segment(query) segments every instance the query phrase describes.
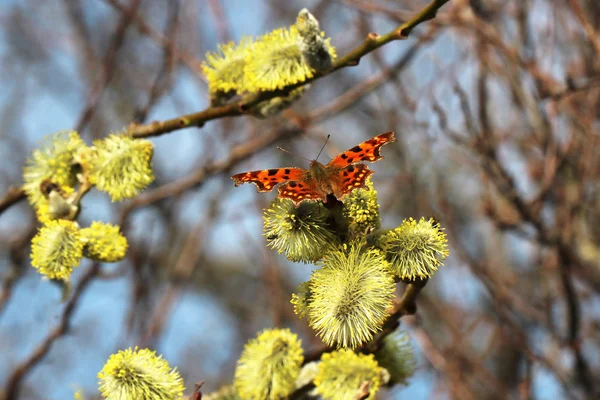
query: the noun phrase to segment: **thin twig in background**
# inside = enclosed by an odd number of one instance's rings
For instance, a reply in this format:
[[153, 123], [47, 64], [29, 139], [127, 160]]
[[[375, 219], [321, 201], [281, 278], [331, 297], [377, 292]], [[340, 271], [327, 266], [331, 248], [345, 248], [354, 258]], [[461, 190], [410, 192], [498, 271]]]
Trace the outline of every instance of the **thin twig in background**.
[[87, 270], [80, 279], [69, 300], [66, 304], [61, 314], [59, 322], [48, 334], [43, 340], [30, 354], [25, 360], [13, 368], [6, 385], [6, 400], [17, 400], [23, 381], [33, 368], [41, 362], [47, 355], [55, 341], [62, 337], [67, 333], [70, 326], [70, 320], [79, 303], [80, 298], [100, 271], [100, 263], [94, 262]]
[[75, 125], [75, 130], [81, 132], [85, 126], [89, 123], [97, 109], [99, 103], [106, 88], [110, 83], [113, 76], [119, 51], [123, 45], [126, 33], [136, 14], [141, 3], [141, 0], [132, 0], [132, 3], [127, 12], [123, 16], [112, 39], [112, 41], [104, 57], [101, 72], [94, 82], [89, 94], [88, 99], [81, 116], [79, 120]]

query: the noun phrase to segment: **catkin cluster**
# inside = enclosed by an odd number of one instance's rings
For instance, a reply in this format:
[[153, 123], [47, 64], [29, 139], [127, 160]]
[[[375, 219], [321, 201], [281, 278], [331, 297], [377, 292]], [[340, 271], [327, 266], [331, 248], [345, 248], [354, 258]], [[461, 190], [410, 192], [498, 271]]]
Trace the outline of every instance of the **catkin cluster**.
[[314, 263], [317, 267], [308, 281], [301, 284], [291, 299], [297, 314], [305, 318], [325, 343], [330, 346], [356, 348], [372, 339], [381, 328], [388, 315], [388, 311], [394, 298], [395, 282], [427, 279], [432, 277], [448, 253], [445, 234], [433, 220], [406, 220], [397, 228], [389, 230], [380, 230], [381, 222], [377, 194], [370, 179], [365, 189], [354, 190], [333, 208], [327, 207], [320, 202], [302, 202], [298, 207], [286, 199], [276, 199], [264, 214], [264, 230], [268, 245], [294, 262]]
[[[222, 105], [235, 95], [285, 89], [289, 86], [299, 84], [313, 77], [315, 73], [329, 70], [336, 56], [336, 52], [329, 39], [324, 38], [324, 32], [320, 30], [318, 21], [306, 8], [299, 12], [296, 23], [290, 27], [278, 28], [256, 39], [247, 36], [242, 38], [238, 43], [232, 42], [219, 46], [217, 52], [208, 53], [202, 67], [208, 82], [212, 105]], [[296, 88], [282, 95], [258, 104], [250, 111], [256, 116], [267, 117], [275, 114], [292, 104], [308, 89], [308, 84]]]
[[32, 241], [32, 265], [43, 275], [53, 280], [68, 281], [72, 272], [80, 263], [83, 257], [104, 262], [114, 262], [122, 260], [125, 256], [128, 245], [118, 226], [97, 221], [82, 229], [76, 221], [84, 195], [93, 187], [108, 194], [114, 202], [135, 196], [154, 180], [151, 162], [154, 149], [152, 142], [132, 138], [122, 135], [112, 135], [104, 139], [95, 141], [92, 146], [87, 146], [75, 131], [51, 134], [40, 147], [34, 150], [25, 167], [23, 176], [24, 182], [23, 188], [42, 225]]
[[[238, 363], [234, 384], [227, 392], [230, 397], [218, 397], [218, 392], [210, 398], [269, 399], [286, 398], [293, 390], [313, 386], [312, 395], [328, 399], [373, 398], [382, 385], [405, 384], [415, 369], [414, 355], [407, 335], [396, 331], [380, 340], [377, 350], [371, 354], [360, 354], [355, 350], [373, 340], [388, 317], [395, 296], [396, 282], [422, 280], [431, 278], [448, 254], [446, 237], [438, 223], [431, 219], [405, 220], [398, 228], [382, 231], [377, 194], [370, 179], [365, 189], [355, 190], [333, 205], [306, 201], [297, 206], [288, 199], [276, 199], [264, 213], [264, 232], [268, 245], [294, 262], [313, 263], [316, 267], [308, 281], [301, 283], [292, 298], [295, 313], [306, 320], [323, 342], [335, 350], [324, 354], [319, 361], [306, 364], [300, 369], [299, 345], [295, 337], [286, 330], [268, 330], [247, 344]], [[287, 355], [293, 347], [295, 356]]]

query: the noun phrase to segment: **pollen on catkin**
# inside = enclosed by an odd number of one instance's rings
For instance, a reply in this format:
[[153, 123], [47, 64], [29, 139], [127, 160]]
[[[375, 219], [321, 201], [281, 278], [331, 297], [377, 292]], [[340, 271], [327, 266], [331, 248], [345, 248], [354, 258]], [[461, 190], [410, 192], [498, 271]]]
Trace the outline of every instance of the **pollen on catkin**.
[[[320, 31], [318, 21], [305, 8], [299, 13], [296, 23], [288, 28], [279, 28], [256, 39], [249, 37], [242, 38], [239, 43], [232, 42], [219, 46], [217, 52], [206, 53], [206, 60], [202, 65], [203, 72], [206, 75], [211, 95], [211, 105], [222, 105], [230, 98], [237, 94], [283, 89], [288, 86], [303, 82], [313, 77], [315, 71], [322, 72], [331, 68], [336, 53], [328, 38], [324, 39], [324, 32]], [[254, 115], [264, 118], [277, 113], [295, 101], [303, 94], [305, 90], [293, 90], [287, 95], [264, 102], [252, 110]]]
[[410, 337], [406, 332], [397, 331], [383, 338], [383, 344], [374, 354], [379, 365], [387, 370], [390, 376], [390, 384], [406, 384], [408, 379], [413, 375], [416, 367], [416, 363], [414, 353], [410, 341]]
[[330, 353], [323, 354], [315, 380], [316, 390], [325, 400], [344, 400], [357, 398], [361, 393], [361, 387], [365, 382], [369, 382], [368, 387], [369, 395], [366, 399], [374, 399], [377, 392], [381, 386], [383, 370], [378, 364], [373, 355], [357, 354], [347, 348]]
[[81, 239], [84, 244], [84, 256], [91, 259], [106, 262], [116, 262], [121, 260], [125, 257], [128, 246], [127, 239], [121, 234], [119, 226], [94, 221], [88, 228], [81, 229]]
[[294, 389], [296, 380], [299, 375], [304, 357], [301, 343], [296, 334], [291, 333], [289, 329], [272, 329], [264, 331], [256, 338], [249, 341], [245, 346], [236, 368], [234, 384], [240, 397], [244, 399], [278, 399], [287, 397]]
[[209, 91], [213, 94], [220, 92], [226, 93], [231, 91], [235, 92], [239, 92], [245, 87], [244, 82], [244, 68], [248, 54], [253, 52], [254, 40], [252, 37], [246, 36], [241, 39], [239, 43], [231, 42], [223, 45], [219, 45], [217, 52], [210, 52], [206, 54], [206, 61], [202, 63], [202, 69], [208, 81]]
[[315, 202], [302, 202], [297, 208], [290, 199], [275, 199], [271, 205], [264, 213], [264, 233], [266, 237], [268, 246], [285, 255], [290, 261], [307, 263], [317, 261], [330, 246], [335, 246], [339, 241], [336, 236], [329, 228], [327, 221], [328, 213], [322, 204]]
[[311, 300], [310, 286], [309, 282], [304, 282], [298, 285], [297, 292], [292, 294], [292, 298], [290, 301], [294, 306], [294, 313], [302, 319], [308, 315], [308, 306]]
[[47, 224], [51, 221], [55, 219], [50, 211], [50, 207], [48, 199], [44, 199], [39, 202], [35, 209], [35, 213], [37, 220], [43, 224]]
[[432, 219], [427, 220], [422, 217], [418, 222], [410, 218], [404, 221], [400, 226], [381, 235], [378, 240], [381, 248], [386, 255], [386, 259], [390, 262], [393, 273], [401, 279], [415, 280], [431, 278], [442, 264], [443, 260], [449, 255], [446, 235], [436, 222]]
[[41, 185], [44, 180], [50, 179], [56, 184], [62, 187], [73, 187], [77, 184], [77, 179], [74, 156], [79, 149], [86, 146], [76, 131], [62, 131], [46, 137], [44, 142], [40, 148], [34, 150], [27, 162], [23, 172], [23, 188], [31, 205], [36, 208], [46, 199], [41, 189]]
[[281, 90], [287, 86], [302, 82], [313, 77], [313, 72], [309, 65], [304, 61], [299, 44], [300, 38], [295, 25], [288, 28], [279, 28], [262, 36], [251, 50], [247, 52], [246, 63], [244, 68], [245, 78], [245, 90], [249, 92]]
[[388, 309], [391, 304], [395, 289], [395, 284], [384, 256], [378, 249], [362, 249], [358, 242], [327, 253], [318, 264], [322, 267], [314, 271], [309, 280], [311, 300], [308, 306], [308, 324], [315, 329], [318, 335], [327, 345], [332, 346], [355, 348], [372, 339], [374, 334], [379, 331], [388, 314]]
[[154, 147], [151, 141], [113, 134], [106, 138], [94, 142], [95, 149], [93, 158], [90, 163], [89, 179], [91, 183], [95, 185], [97, 189], [108, 193], [113, 201], [117, 201], [133, 197], [155, 180], [151, 165], [151, 160], [153, 155]]
[[49, 222], [41, 228], [32, 240], [31, 255], [31, 264], [42, 274], [51, 279], [68, 280], [74, 268], [78, 266], [83, 255], [83, 245], [81, 241], [79, 228], [75, 222], [66, 220], [55, 220]]
[[362, 189], [354, 190], [345, 197], [343, 201], [344, 205], [343, 212], [348, 221], [350, 231], [354, 237], [364, 236], [370, 232], [380, 227], [380, 219], [379, 206], [377, 198], [377, 193], [374, 188], [370, 177], [367, 182], [367, 189]]
[[[308, 51], [312, 51], [313, 47], [308, 47], [304, 44], [306, 36], [302, 36], [297, 25], [293, 25], [288, 28], [279, 28], [259, 38], [251, 51], [247, 51], [246, 63], [244, 68], [245, 76], [245, 90], [250, 92], [275, 90], [306, 81], [314, 76], [315, 68], [309, 64], [310, 54], [306, 57]], [[331, 59], [335, 58], [335, 50], [330, 43], [330, 39], [322, 39], [323, 32], [320, 32], [319, 36], [327, 54]], [[304, 20], [300, 19], [300, 30], [308, 24], [301, 24]], [[304, 35], [307, 30], [302, 30]]]
[[184, 387], [182, 378], [176, 369], [171, 369], [167, 361], [150, 349], [141, 349], [137, 348], [122, 350], [112, 355], [98, 374], [100, 391], [105, 399], [114, 400], [172, 400], [179, 399], [183, 394]]

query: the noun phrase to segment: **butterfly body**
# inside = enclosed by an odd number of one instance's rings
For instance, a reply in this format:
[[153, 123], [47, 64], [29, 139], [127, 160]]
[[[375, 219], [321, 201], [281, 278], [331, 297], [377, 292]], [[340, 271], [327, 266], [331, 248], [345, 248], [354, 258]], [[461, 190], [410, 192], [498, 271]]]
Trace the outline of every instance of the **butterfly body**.
[[312, 161], [308, 169], [294, 168], [281, 168], [253, 171], [237, 174], [232, 176], [235, 186], [248, 182], [256, 184], [259, 192], [267, 192], [272, 190], [276, 185], [281, 184], [278, 189], [280, 198], [287, 198], [292, 200], [296, 205], [305, 200], [321, 200], [326, 202], [328, 195], [334, 195], [338, 200], [355, 189], [366, 187], [367, 178], [373, 173], [363, 161], [374, 162], [384, 158], [379, 154], [382, 146], [387, 143], [396, 141], [394, 132], [387, 132], [366, 141], [334, 157], [328, 164], [322, 164], [316, 160]]
[[325, 165], [321, 163], [316, 160], [313, 160], [310, 165], [307, 175], [307, 181], [311, 184], [310, 187], [311, 191], [319, 194], [321, 198], [325, 198], [327, 194], [334, 193], [335, 182], [331, 179], [328, 178], [332, 176], [333, 171], [332, 167], [329, 168]]

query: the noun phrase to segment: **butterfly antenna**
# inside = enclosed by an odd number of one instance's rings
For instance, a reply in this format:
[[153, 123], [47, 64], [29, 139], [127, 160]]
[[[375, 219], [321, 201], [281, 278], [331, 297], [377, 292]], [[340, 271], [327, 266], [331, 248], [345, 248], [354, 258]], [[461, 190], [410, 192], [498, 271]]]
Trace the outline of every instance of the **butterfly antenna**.
[[277, 146], [277, 149], [281, 151], [289, 154], [293, 156], [298, 157], [310, 162], [311, 161], [313, 161], [306, 158], [293, 153], [288, 150], [281, 147]]
[[320, 155], [324, 149], [331, 135], [329, 134], [328, 134], [325, 142], [319, 152], [315, 160], [319, 160], [318, 159]]

